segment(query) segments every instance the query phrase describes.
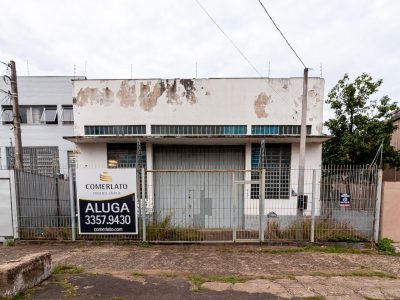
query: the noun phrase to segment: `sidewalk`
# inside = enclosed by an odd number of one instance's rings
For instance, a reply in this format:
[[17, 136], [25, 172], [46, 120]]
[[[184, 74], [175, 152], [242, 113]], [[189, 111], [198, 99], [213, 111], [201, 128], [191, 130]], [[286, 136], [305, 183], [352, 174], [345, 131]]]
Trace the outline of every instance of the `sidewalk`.
[[77, 272], [70, 272], [68, 268], [42, 284], [31, 293], [30, 299], [63, 299], [66, 293], [70, 293], [71, 299], [114, 299], [157, 299], [273, 299], [277, 297], [284, 299], [296, 298], [323, 299], [400, 299], [400, 256], [389, 256], [370, 253], [366, 254], [350, 253], [324, 253], [319, 251], [334, 252], [327, 249], [317, 249], [262, 247], [254, 245], [226, 245], [222, 246], [202, 245], [159, 245], [148, 247], [131, 246], [70, 244], [47, 244], [43, 245], [20, 245], [0, 248], [0, 263], [32, 252], [51, 251], [54, 264], [62, 267], [71, 266]]

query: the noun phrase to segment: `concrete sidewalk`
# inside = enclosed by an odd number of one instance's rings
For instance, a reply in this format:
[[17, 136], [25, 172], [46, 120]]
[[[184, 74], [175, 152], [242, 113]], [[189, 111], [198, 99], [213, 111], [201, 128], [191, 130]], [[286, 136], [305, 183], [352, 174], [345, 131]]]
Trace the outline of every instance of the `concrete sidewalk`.
[[0, 248], [0, 262], [33, 252], [48, 251], [52, 253], [54, 264], [62, 266], [73, 266], [84, 273], [68, 273], [55, 275], [31, 292], [31, 299], [63, 299], [67, 293], [73, 299], [135, 299], [273, 299], [277, 297], [283, 299], [298, 298], [323, 299], [400, 299], [400, 256], [381, 255], [370, 251], [366, 254], [348, 253], [322, 253], [318, 249], [310, 251], [299, 248], [271, 247], [261, 247], [254, 245], [227, 245], [221, 246], [199, 245], [160, 245], [148, 247], [130, 246], [118, 246], [111, 244], [93, 245], [71, 244], [20, 245]]

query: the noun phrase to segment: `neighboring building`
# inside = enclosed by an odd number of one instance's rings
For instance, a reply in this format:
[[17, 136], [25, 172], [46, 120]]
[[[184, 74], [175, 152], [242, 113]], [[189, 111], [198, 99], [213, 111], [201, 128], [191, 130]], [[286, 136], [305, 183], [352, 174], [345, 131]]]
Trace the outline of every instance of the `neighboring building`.
[[399, 110], [393, 115], [392, 119], [393, 125], [397, 126], [396, 127], [392, 134], [391, 145], [398, 151], [400, 151], [400, 110]]
[[[63, 139], [63, 136], [70, 135], [73, 133], [72, 86], [71, 81], [74, 77], [66, 76], [18, 76], [18, 87], [20, 111], [23, 152], [23, 162], [25, 170], [32, 171], [47, 175], [53, 175], [57, 173], [66, 174], [67, 170], [68, 156], [72, 157], [72, 152], [74, 148], [74, 144]], [[13, 118], [11, 102], [4, 100], [1, 106], [0, 147], [0, 164], [3, 168], [12, 168], [14, 163], [14, 134], [12, 128], [12, 122]], [[0, 88], [4, 90], [11, 88], [2, 81]]]
[[[296, 214], [296, 198], [297, 172], [290, 172], [298, 166], [303, 78], [223, 78], [219, 79], [180, 79], [104, 80], [73, 80], [74, 114], [74, 135], [64, 137], [76, 144], [78, 167], [135, 167], [136, 141], [141, 141], [146, 157], [147, 168], [151, 170], [188, 170], [192, 169], [217, 170], [256, 170], [258, 166], [261, 140], [265, 140], [267, 161], [266, 198], [279, 201], [289, 201], [290, 205], [284, 206], [290, 215]], [[209, 175], [205, 183], [200, 175], [176, 173], [172, 179], [171, 174], [159, 173], [155, 175], [148, 173], [148, 198], [156, 211], [171, 204], [171, 180], [193, 184], [175, 185], [173, 204], [179, 207], [178, 199], [198, 198], [200, 205], [207, 205], [208, 217], [200, 216], [191, 223], [199, 226], [216, 227], [221, 226], [221, 220], [230, 221], [229, 217], [212, 217], [214, 207], [221, 207], [223, 201], [227, 208], [231, 205], [231, 187], [223, 183], [232, 180], [231, 174]], [[322, 142], [328, 139], [322, 134], [323, 120], [324, 79], [320, 78], [309, 78], [307, 127], [306, 168], [321, 169]], [[240, 196], [242, 200], [258, 202], [258, 192], [256, 187], [246, 184]], [[257, 175], [242, 172], [236, 179], [255, 179]], [[199, 189], [195, 182], [202, 182]]]

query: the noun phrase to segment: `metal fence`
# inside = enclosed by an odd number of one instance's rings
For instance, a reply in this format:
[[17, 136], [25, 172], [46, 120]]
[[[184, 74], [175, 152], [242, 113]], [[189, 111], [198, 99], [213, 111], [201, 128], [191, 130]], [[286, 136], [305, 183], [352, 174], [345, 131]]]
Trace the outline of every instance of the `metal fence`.
[[[356, 166], [325, 167], [319, 170], [305, 170], [304, 198], [297, 195], [297, 183], [298, 171], [284, 167], [270, 166], [265, 169], [257, 171], [217, 170], [210, 171], [200, 170], [171, 170], [167, 171], [153, 170], [147, 171], [147, 180], [146, 219], [146, 238], [150, 241], [165, 242], [172, 241], [195, 242], [286, 241], [290, 240], [313, 241], [345, 241], [352, 242], [373, 240], [374, 236], [374, 227], [376, 218], [378, 171], [376, 167]], [[340, 206], [340, 194], [350, 194], [350, 204]]]
[[17, 211], [18, 236], [22, 239], [35, 239], [39, 238], [48, 239], [70, 239], [72, 235], [71, 230], [71, 217], [70, 204], [69, 181], [64, 179], [19, 170], [15, 170], [14, 174]]
[[[377, 231], [380, 204], [378, 200], [380, 179], [378, 168], [368, 166], [327, 166], [321, 169], [311, 169], [305, 170], [304, 196], [297, 194], [298, 170], [275, 166], [268, 166], [259, 170], [149, 170], [137, 171], [137, 206], [139, 235], [79, 235], [72, 225], [76, 220], [76, 211], [71, 211], [71, 193], [74, 189], [73, 177], [65, 179], [19, 171], [15, 171], [19, 239], [107, 239], [132, 239], [153, 242], [229, 242], [282, 241], [345, 241], [352, 242], [373, 240]], [[341, 205], [340, 196], [345, 193], [349, 195], [350, 201], [347, 205]], [[73, 192], [72, 200], [77, 201]]]

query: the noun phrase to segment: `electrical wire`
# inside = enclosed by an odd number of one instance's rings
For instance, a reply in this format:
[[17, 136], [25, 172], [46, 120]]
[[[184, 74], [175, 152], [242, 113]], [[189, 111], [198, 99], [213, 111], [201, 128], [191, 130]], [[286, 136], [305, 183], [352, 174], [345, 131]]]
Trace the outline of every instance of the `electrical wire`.
[[5, 95], [7, 96], [4, 96], [2, 100], [0, 101], [0, 105], [2, 105], [6, 103], [6, 100], [10, 100], [10, 96], [9, 95]]
[[287, 39], [277, 25], [261, 1], [262, 0], [258, 0], [258, 1], [264, 10], [266, 14], [267, 14], [269, 18], [272, 22], [275, 27], [281, 35], [287, 44], [290, 48], [301, 63], [304, 67], [305, 68], [307, 68], [303, 61], [291, 45]]
[[[196, 2], [203, 11], [211, 20], [221, 32], [230, 42], [233, 46], [239, 53], [242, 57], [251, 67], [261, 78], [266, 78], [262, 74], [251, 62], [243, 52], [221, 27], [210, 14], [206, 9], [199, 1], [200, 0], [195, 0]], [[283, 97], [283, 96], [278, 93], [272, 86], [268, 81], [269, 86], [290, 108], [294, 110], [295, 114], [298, 114], [298, 111], [289, 104]]]

